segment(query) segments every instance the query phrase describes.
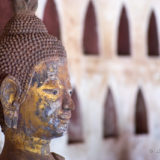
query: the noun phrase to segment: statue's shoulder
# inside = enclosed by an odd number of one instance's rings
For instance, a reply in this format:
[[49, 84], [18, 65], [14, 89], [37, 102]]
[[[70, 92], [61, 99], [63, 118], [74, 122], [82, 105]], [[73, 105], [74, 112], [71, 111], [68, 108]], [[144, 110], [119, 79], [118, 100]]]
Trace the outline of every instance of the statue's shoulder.
[[65, 158], [53, 152], [52, 153], [52, 154], [55, 160], [65, 160]]

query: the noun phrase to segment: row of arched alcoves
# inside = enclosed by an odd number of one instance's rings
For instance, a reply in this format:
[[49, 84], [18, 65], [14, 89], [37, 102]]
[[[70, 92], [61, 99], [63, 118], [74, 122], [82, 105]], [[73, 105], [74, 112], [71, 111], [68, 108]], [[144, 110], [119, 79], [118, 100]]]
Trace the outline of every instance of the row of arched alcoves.
[[[99, 42], [97, 24], [95, 8], [93, 2], [90, 0], [87, 8], [86, 13], [84, 25], [83, 40], [83, 51], [85, 55], [98, 55], [100, 54], [99, 47]], [[130, 56], [131, 54], [130, 30], [129, 25], [129, 20], [127, 15], [127, 11], [124, 5], [121, 11], [118, 29], [117, 44], [117, 54], [120, 56]], [[59, 21], [58, 14], [54, 0], [47, 0], [46, 7], [45, 6], [44, 16], [43, 20], [49, 31], [49, 32], [60, 39], [61, 35], [60, 26]], [[148, 55], [151, 56], [158, 56], [159, 54], [158, 30], [156, 21], [156, 17], [154, 11], [152, 11], [150, 15], [150, 20], [149, 20], [147, 41], [148, 51]]]
[[[92, 1], [90, 0], [86, 11], [84, 26], [83, 39], [83, 51], [85, 55], [98, 55], [100, 54], [99, 47], [99, 42], [97, 26], [96, 14], [94, 5]], [[117, 42], [117, 55], [122, 56], [130, 56], [131, 54], [130, 30], [129, 25], [129, 21], [126, 8], [123, 6], [121, 11], [118, 29]], [[52, 0], [46, 0], [46, 5], [45, 7], [43, 20], [50, 34], [51, 34], [61, 39], [61, 32], [58, 12], [56, 8], [56, 3]], [[156, 21], [156, 16], [153, 10], [150, 15], [150, 20], [149, 20], [147, 37], [148, 55], [151, 56], [158, 56], [159, 54], [158, 30], [158, 29]], [[0, 22], [0, 33], [1, 33], [6, 23], [13, 14], [13, 13], [10, 0], [0, 0], [0, 13], [1, 17]]]
[[[113, 138], [117, 138], [119, 134], [118, 127], [117, 116], [115, 104], [112, 92], [110, 88], [109, 87], [108, 91], [104, 104], [103, 126], [103, 137], [104, 139]], [[69, 144], [76, 143], [82, 143], [84, 142], [83, 131], [81, 115], [80, 109], [80, 105], [78, 95], [75, 89], [73, 91], [72, 98], [75, 104], [75, 109], [72, 114], [71, 122], [69, 126], [68, 137], [68, 142]], [[150, 131], [148, 129], [147, 114], [147, 109], [144, 97], [142, 92], [140, 88], [137, 93], [135, 108], [135, 134], [146, 134]]]

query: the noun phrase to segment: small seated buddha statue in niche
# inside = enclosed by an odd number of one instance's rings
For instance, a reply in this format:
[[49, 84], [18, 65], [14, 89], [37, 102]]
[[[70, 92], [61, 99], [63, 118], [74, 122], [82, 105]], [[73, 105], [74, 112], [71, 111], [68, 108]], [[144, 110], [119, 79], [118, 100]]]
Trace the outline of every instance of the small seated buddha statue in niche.
[[71, 117], [71, 112], [74, 107], [71, 97], [72, 88], [71, 88], [67, 65], [67, 59], [65, 50], [60, 41], [56, 38], [50, 35], [49, 34], [41, 20], [34, 15], [38, 4], [38, 0], [14, 0], [13, 2], [15, 13], [5, 27], [4, 32], [0, 39], [0, 85], [1, 83], [0, 92], [0, 124], [5, 135], [5, 142], [3, 150], [0, 156], [0, 160], [63, 160], [64, 158], [54, 153], [50, 153], [49, 144], [52, 139], [62, 136], [64, 132], [66, 132], [69, 121]]

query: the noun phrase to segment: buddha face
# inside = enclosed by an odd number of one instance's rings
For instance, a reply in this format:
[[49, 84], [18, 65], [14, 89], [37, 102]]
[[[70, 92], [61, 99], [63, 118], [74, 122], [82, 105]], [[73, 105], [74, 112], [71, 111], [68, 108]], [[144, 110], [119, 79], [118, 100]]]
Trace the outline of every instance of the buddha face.
[[71, 93], [72, 91], [69, 78], [67, 67], [67, 63], [65, 59], [58, 58], [50, 61], [43, 62], [36, 66], [34, 69], [33, 77], [25, 99], [20, 107], [18, 127], [17, 128], [22, 130], [29, 136], [34, 136], [39, 137], [45, 139], [53, 139], [51, 138], [62, 136], [67, 129], [68, 124], [71, 117], [71, 111], [73, 108], [73, 103], [71, 97]]

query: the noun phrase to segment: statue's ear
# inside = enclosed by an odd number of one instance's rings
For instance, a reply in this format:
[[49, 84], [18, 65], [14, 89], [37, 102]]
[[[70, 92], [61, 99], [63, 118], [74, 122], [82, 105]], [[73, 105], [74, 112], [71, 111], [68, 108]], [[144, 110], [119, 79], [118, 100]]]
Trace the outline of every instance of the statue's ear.
[[1, 103], [3, 107], [3, 111], [4, 115], [5, 123], [6, 124], [8, 128], [17, 128], [18, 117], [19, 111], [19, 102], [18, 104], [17, 99], [20, 93], [20, 88], [19, 84], [14, 77], [10, 76], [7, 76], [2, 82], [0, 90], [0, 95]]

